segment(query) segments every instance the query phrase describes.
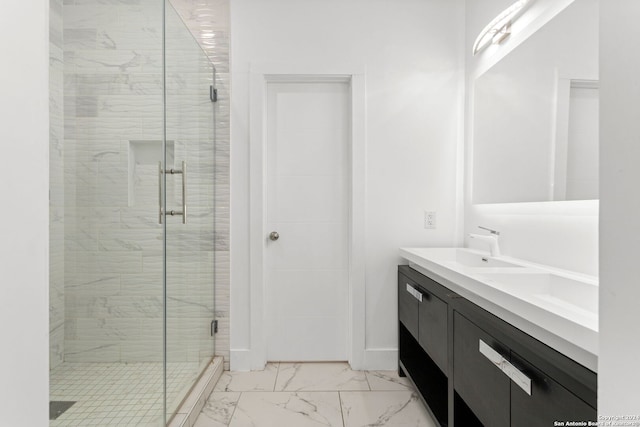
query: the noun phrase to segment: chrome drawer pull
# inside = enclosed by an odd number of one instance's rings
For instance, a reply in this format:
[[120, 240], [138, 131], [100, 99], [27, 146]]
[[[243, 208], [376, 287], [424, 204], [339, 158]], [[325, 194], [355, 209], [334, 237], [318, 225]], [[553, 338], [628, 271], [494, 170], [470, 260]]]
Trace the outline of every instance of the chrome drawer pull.
[[479, 339], [479, 351], [493, 364], [504, 373], [517, 385], [522, 389], [530, 396], [531, 394], [531, 379], [519, 370], [501, 355], [483, 341]]
[[406, 289], [409, 294], [410, 294], [419, 301], [422, 302], [423, 298], [423, 297], [422, 293], [415, 289], [414, 287], [407, 283], [406, 285]]
[[506, 363], [503, 370], [511, 380], [530, 396], [531, 396], [531, 379], [509, 362]]

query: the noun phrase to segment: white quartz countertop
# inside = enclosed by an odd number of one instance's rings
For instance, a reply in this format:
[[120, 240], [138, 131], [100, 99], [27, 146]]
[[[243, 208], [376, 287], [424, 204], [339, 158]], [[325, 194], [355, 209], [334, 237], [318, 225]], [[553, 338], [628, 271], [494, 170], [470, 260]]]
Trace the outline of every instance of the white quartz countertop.
[[595, 372], [597, 371], [598, 331], [598, 278], [558, 269], [504, 256], [492, 257], [486, 252], [463, 248], [400, 248], [400, 255], [409, 262], [411, 268], [426, 275], [431, 272], [447, 280], [443, 285], [488, 311]]

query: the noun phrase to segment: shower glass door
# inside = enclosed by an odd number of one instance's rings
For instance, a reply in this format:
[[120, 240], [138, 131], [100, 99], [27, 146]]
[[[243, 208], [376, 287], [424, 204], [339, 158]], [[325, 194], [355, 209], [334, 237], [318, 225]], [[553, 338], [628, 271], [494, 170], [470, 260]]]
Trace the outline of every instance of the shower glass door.
[[164, 190], [165, 264], [166, 285], [165, 318], [166, 401], [167, 421], [171, 418], [184, 397], [215, 354], [212, 327], [214, 307], [214, 254], [215, 246], [214, 223], [214, 106], [209, 89], [214, 85], [214, 67], [168, 0], [165, 5], [165, 157], [162, 177]]
[[50, 73], [51, 127], [50, 134], [51, 212], [50, 373], [51, 427], [117, 425], [162, 426], [165, 418], [164, 319], [163, 260], [164, 231], [158, 220], [158, 163], [163, 157], [164, 116], [163, 55], [163, 0], [110, 1], [96, 0], [71, 1], [53, 0], [51, 4]]
[[164, 0], [52, 0], [50, 18], [50, 213], [50, 423], [51, 427], [121, 425], [162, 427], [173, 418], [177, 408], [214, 354], [214, 343], [210, 332], [214, 306], [214, 106], [208, 94], [214, 78], [214, 68], [169, 2]]

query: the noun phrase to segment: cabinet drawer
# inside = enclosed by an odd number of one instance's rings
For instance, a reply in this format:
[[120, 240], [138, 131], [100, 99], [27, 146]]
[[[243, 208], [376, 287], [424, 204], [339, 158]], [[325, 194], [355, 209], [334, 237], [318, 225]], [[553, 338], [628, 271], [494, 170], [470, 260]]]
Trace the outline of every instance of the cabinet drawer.
[[403, 275], [399, 275], [398, 290], [398, 313], [399, 319], [406, 328], [416, 340], [418, 340], [419, 334], [419, 307], [422, 294], [415, 283]]
[[515, 384], [511, 383], [511, 421], [513, 426], [534, 427], [546, 427], [554, 425], [554, 421], [591, 421], [595, 423], [597, 416], [596, 410], [539, 370], [535, 368], [516, 353], [511, 352], [511, 363], [522, 372], [531, 379], [531, 396]]
[[418, 341], [421, 346], [446, 375], [447, 371], [447, 304], [431, 293], [423, 291], [422, 300], [419, 304], [419, 336]]
[[454, 313], [454, 389], [483, 425], [494, 427], [506, 427], [510, 425], [510, 378], [489, 359], [485, 354], [481, 353], [479, 344], [481, 340], [486, 346], [504, 357], [509, 357], [509, 350], [503, 345], [463, 316], [456, 312]]

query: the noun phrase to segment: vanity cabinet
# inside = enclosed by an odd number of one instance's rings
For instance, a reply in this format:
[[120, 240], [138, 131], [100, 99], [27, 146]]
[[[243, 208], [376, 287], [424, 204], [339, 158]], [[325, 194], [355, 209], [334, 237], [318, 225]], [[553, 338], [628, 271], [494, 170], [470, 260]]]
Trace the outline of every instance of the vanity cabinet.
[[448, 324], [448, 306], [444, 301], [446, 290], [435, 282], [427, 278], [416, 279], [399, 273], [398, 286], [399, 346], [399, 367], [401, 375], [407, 374], [420, 392], [421, 397], [433, 415], [441, 425], [447, 425], [448, 411], [447, 395], [448, 385]]
[[[421, 285], [405, 276], [401, 275], [398, 289], [399, 311], [399, 319], [413, 337], [441, 370], [446, 373], [447, 369], [447, 304], [437, 297], [433, 291], [428, 289], [424, 282]], [[438, 284], [434, 282], [432, 286]]]
[[597, 375], [593, 372], [450, 290], [448, 282], [434, 274], [428, 277], [406, 266], [400, 266], [398, 275], [399, 343], [400, 372], [410, 377], [428, 407], [441, 426], [541, 427], [554, 425], [554, 421], [596, 421]]
[[[492, 356], [510, 353], [504, 345], [469, 321], [463, 316], [456, 312], [454, 316], [454, 389], [484, 426], [506, 427], [510, 426], [510, 379], [496, 364], [497, 358]], [[480, 348], [481, 343], [486, 347]], [[493, 351], [495, 354], [486, 354]]]

